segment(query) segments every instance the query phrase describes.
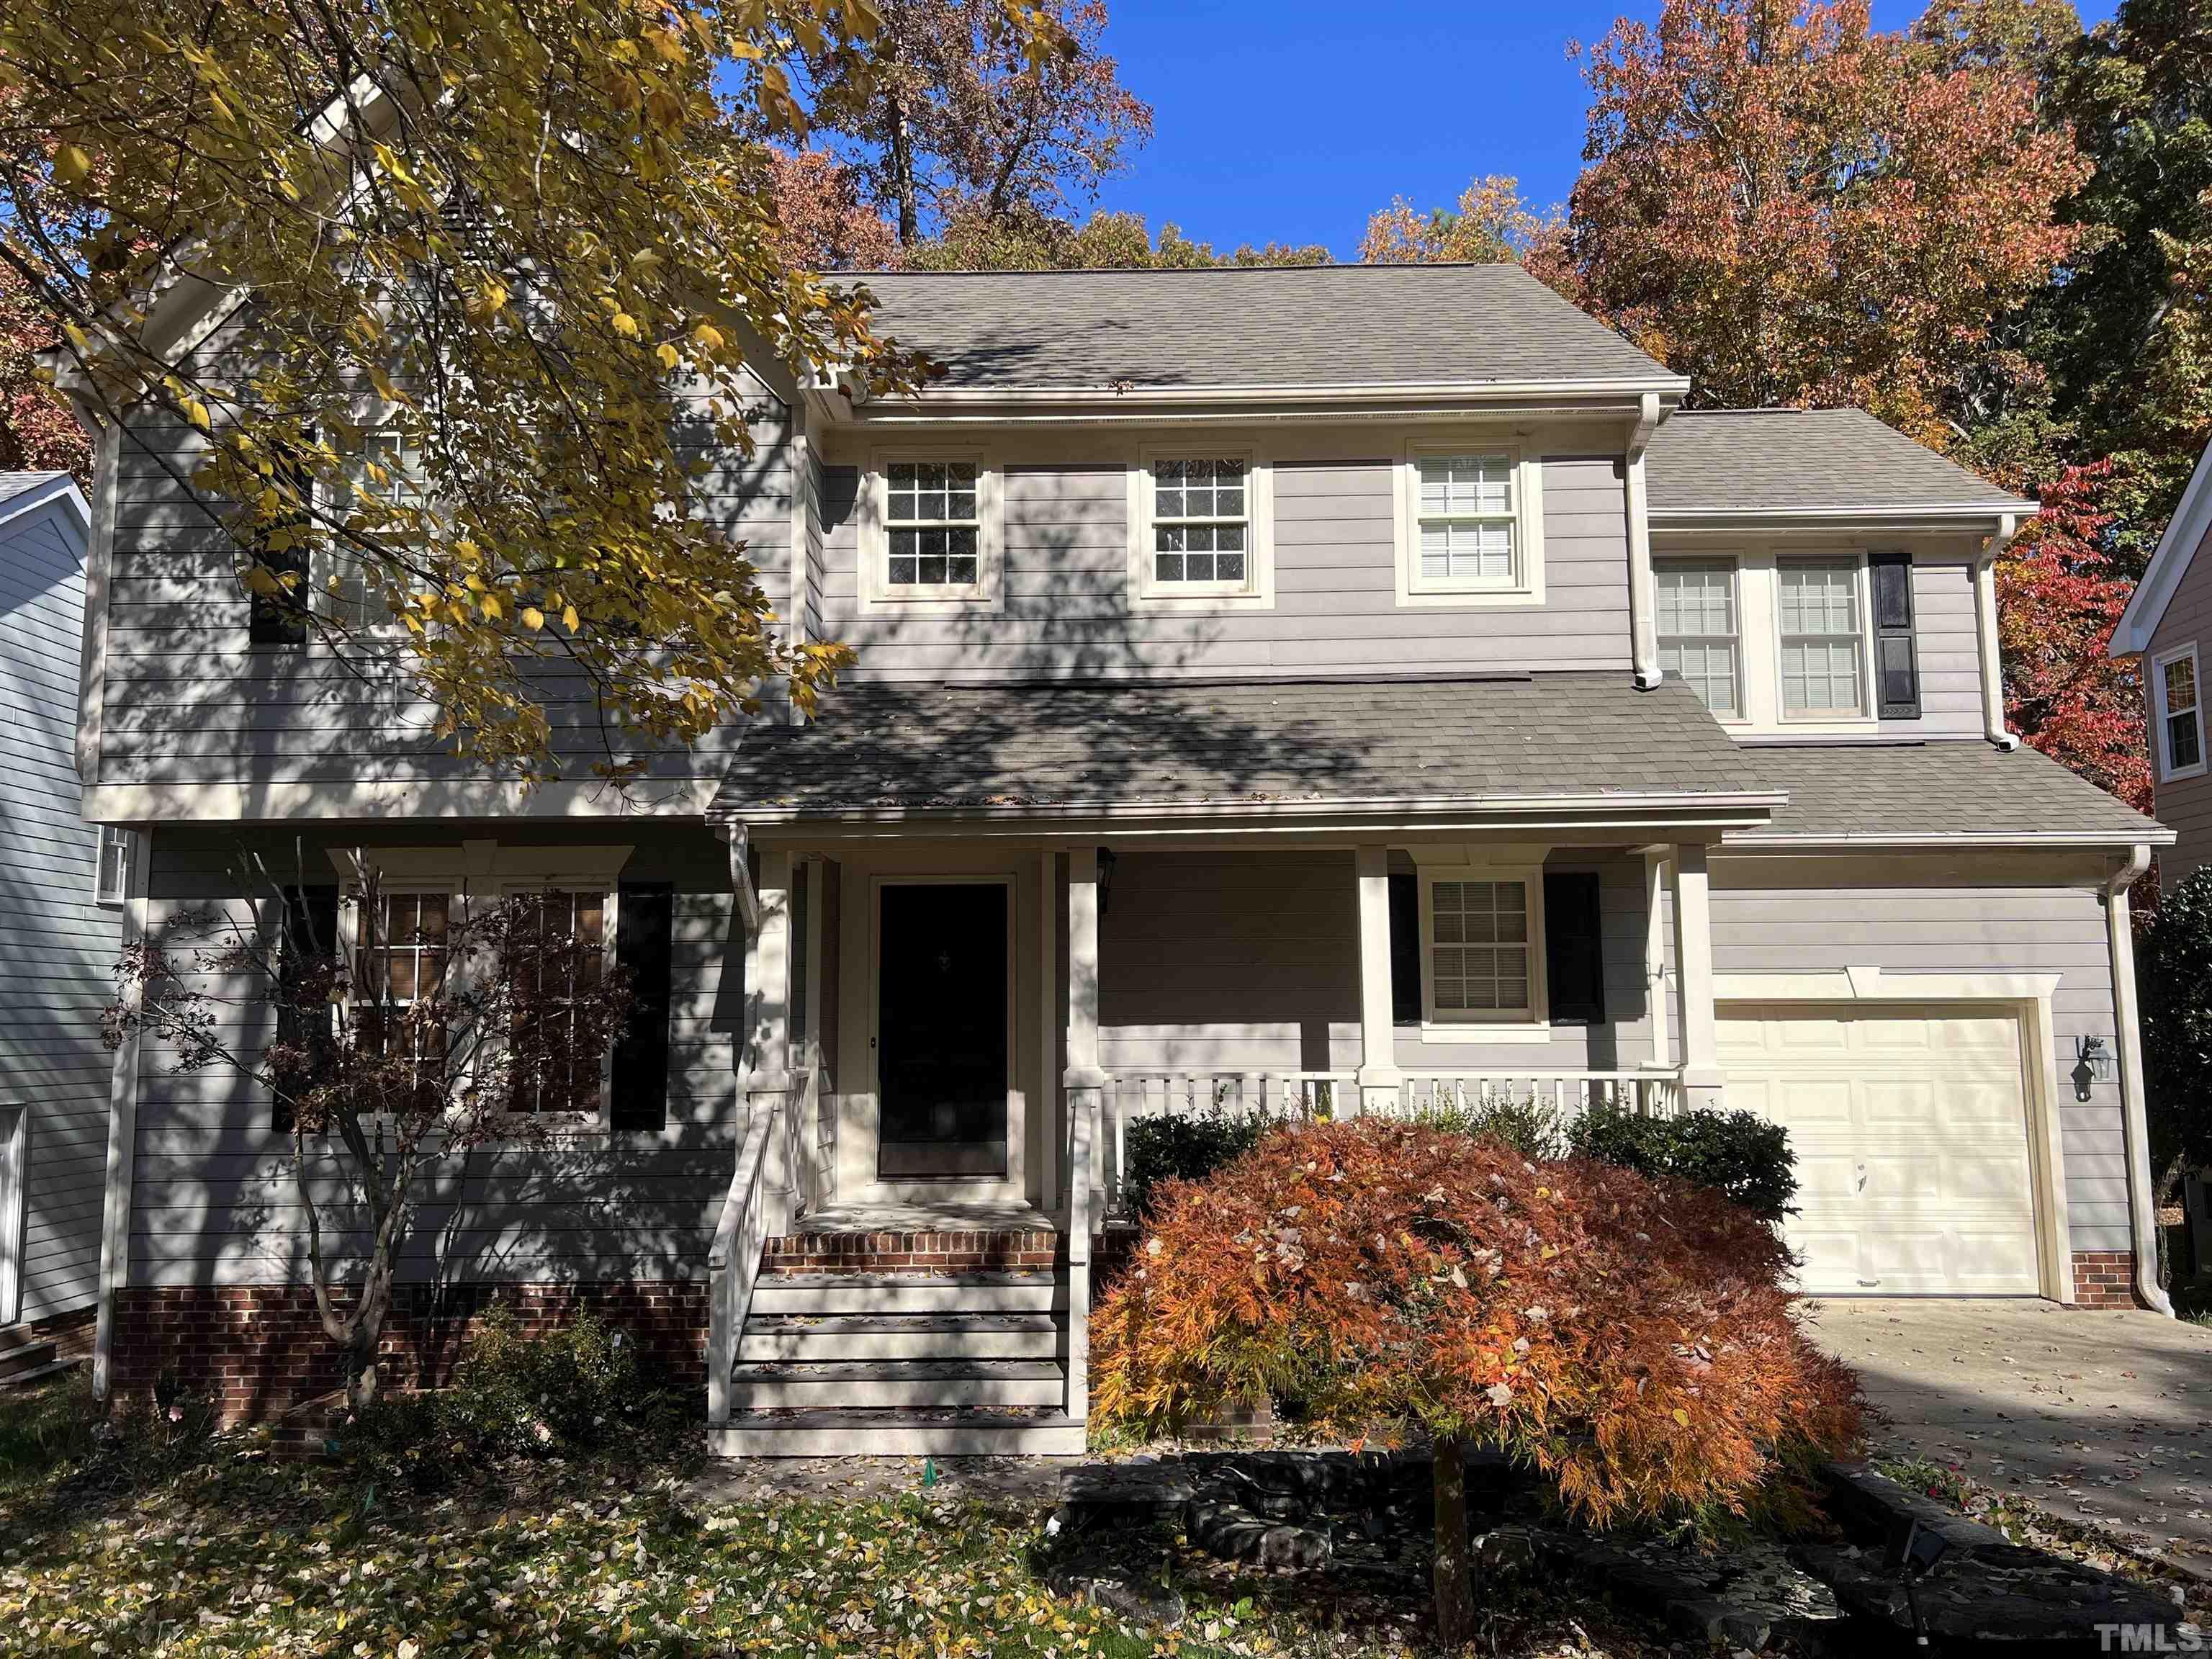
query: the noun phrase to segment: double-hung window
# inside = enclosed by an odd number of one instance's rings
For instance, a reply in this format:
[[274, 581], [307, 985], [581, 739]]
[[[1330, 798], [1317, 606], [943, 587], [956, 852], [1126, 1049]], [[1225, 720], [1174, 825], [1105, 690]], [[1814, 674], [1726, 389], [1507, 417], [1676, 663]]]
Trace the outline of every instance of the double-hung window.
[[[402, 554], [422, 543], [428, 531], [427, 485], [421, 455], [402, 434], [387, 428], [362, 432], [359, 443], [345, 458], [345, 500], [335, 515], [362, 538], [390, 547]], [[352, 629], [384, 626], [393, 619], [384, 596], [371, 581], [358, 546], [342, 544], [327, 546], [325, 568], [317, 574], [315, 601], [320, 613], [338, 627]]]
[[1727, 560], [1663, 564], [1655, 568], [1657, 630], [1661, 668], [1688, 683], [1710, 710], [1722, 718], [1741, 718], [1743, 712], [1735, 566]]
[[442, 1022], [416, 1010], [423, 1004], [442, 1003], [447, 999], [452, 897], [445, 891], [376, 890], [373, 906], [365, 899], [356, 905], [352, 998], [357, 1041], [363, 1050], [386, 1058], [410, 1060], [426, 1066], [443, 1062], [447, 1034]]
[[2162, 776], [2169, 780], [2198, 775], [2206, 769], [2197, 649], [2193, 644], [2158, 658], [2153, 669], [2156, 681], [2157, 727], [2156, 740]]
[[1424, 870], [1421, 969], [1426, 1017], [1440, 1024], [1524, 1023], [1543, 1019], [1540, 875], [1536, 871], [1474, 869]]
[[1850, 559], [1785, 559], [1777, 562], [1777, 601], [1782, 717], [1784, 720], [1861, 717], [1866, 714], [1863, 631], [1859, 562]]
[[135, 845], [134, 832], [113, 826], [101, 826], [95, 872], [95, 902], [102, 906], [118, 907], [129, 901]]
[[516, 941], [531, 955], [514, 973], [517, 1022], [535, 1024], [526, 1048], [544, 1057], [540, 1064], [515, 1066], [510, 1079], [510, 1109], [521, 1113], [596, 1113], [599, 1108], [605, 1069], [604, 1057], [585, 1058], [577, 1032], [579, 999], [595, 989], [604, 975], [609, 940], [606, 895], [546, 887], [513, 894], [509, 902], [518, 904]]
[[1420, 583], [1442, 587], [1511, 587], [1517, 581], [1517, 512], [1514, 497], [1514, 465], [1508, 454], [1420, 454], [1414, 461], [1418, 507], [1418, 572]]
[[1248, 586], [1250, 567], [1250, 493], [1248, 462], [1237, 458], [1162, 459], [1155, 459], [1151, 467], [1152, 540], [1152, 580], [1158, 591], [1195, 593], [1243, 592]]
[[983, 559], [981, 467], [975, 461], [891, 461], [885, 471], [885, 589], [891, 594], [968, 594], [980, 589]]

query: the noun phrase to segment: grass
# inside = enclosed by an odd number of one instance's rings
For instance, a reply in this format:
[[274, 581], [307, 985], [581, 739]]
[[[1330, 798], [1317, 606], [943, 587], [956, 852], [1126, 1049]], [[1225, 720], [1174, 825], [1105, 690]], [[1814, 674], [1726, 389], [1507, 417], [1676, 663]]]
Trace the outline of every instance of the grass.
[[[1049, 1593], [1042, 1577], [1040, 1515], [936, 1487], [859, 1501], [788, 1498], [707, 1508], [687, 1495], [698, 1442], [467, 1469], [432, 1496], [356, 1466], [276, 1462], [254, 1436], [203, 1437], [151, 1417], [97, 1443], [81, 1383], [0, 1398], [0, 1656], [234, 1659], [281, 1655], [351, 1659], [566, 1659], [617, 1654], [643, 1659], [830, 1659], [830, 1656], [1092, 1656], [1404, 1655], [1418, 1649], [1427, 1612], [1419, 1601], [1226, 1566], [1164, 1542], [1158, 1571], [1187, 1597], [1191, 1615], [1178, 1631], [1160, 1631]], [[1671, 1650], [1593, 1607], [1551, 1595], [1540, 1606], [1493, 1609], [1489, 1653], [1645, 1656]]]

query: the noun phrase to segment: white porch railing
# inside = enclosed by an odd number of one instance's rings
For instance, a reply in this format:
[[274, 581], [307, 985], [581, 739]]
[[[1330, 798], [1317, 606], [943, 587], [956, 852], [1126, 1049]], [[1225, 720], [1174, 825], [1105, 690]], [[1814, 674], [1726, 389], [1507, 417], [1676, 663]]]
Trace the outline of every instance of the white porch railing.
[[1498, 1109], [1532, 1109], [1553, 1113], [1563, 1125], [1593, 1109], [1609, 1109], [1647, 1116], [1672, 1117], [1683, 1110], [1683, 1095], [1678, 1071], [1647, 1070], [1508, 1073], [1504, 1071], [1407, 1073], [1401, 1081], [1395, 1115], [1417, 1120], [1436, 1116], [1454, 1117]]
[[752, 1116], [717, 1224], [709, 1255], [708, 1419], [711, 1426], [726, 1426], [730, 1415], [730, 1382], [767, 1240], [787, 1231], [791, 1223], [793, 1163], [786, 1161], [781, 1173], [773, 1165], [793, 1156], [799, 1114], [792, 1093], [776, 1095], [772, 1109]]

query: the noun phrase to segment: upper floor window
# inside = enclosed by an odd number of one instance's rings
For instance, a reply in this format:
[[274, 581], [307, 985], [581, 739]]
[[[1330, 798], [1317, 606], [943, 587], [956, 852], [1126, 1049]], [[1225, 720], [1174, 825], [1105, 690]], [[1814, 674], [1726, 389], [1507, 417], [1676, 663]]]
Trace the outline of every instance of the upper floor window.
[[2200, 775], [2206, 770], [2197, 649], [2193, 644], [2156, 659], [2154, 669], [2159, 717], [2157, 743], [2162, 775], [2169, 780]]
[[1777, 600], [1783, 719], [1792, 720], [1862, 716], [1866, 713], [1859, 563], [1852, 560], [1779, 560]]
[[1539, 469], [1510, 447], [1410, 445], [1400, 473], [1400, 601], [1411, 604], [1466, 605], [1541, 603], [1542, 593]]
[[1227, 449], [1147, 451], [1131, 465], [1129, 501], [1131, 599], [1138, 607], [1200, 609], [1224, 605], [1265, 605], [1272, 601], [1272, 470], [1250, 450]]
[[[347, 458], [346, 483], [350, 496], [339, 511], [356, 519], [362, 534], [402, 551], [423, 541], [426, 533], [427, 485], [421, 453], [399, 432], [386, 429], [364, 431], [358, 446]], [[362, 629], [386, 625], [394, 619], [382, 595], [369, 580], [362, 554], [351, 546], [326, 545], [314, 584], [316, 604], [321, 614], [342, 628]]]
[[871, 510], [864, 519], [864, 598], [902, 605], [945, 604], [961, 608], [994, 601], [999, 589], [997, 477], [980, 455], [937, 453], [881, 457], [867, 478]]
[[1743, 713], [1735, 568], [1727, 561], [1655, 566], [1658, 641], [1661, 668], [1686, 680], [1715, 715], [1739, 719]]
[[104, 906], [121, 906], [131, 898], [131, 881], [136, 841], [131, 831], [113, 826], [101, 826], [95, 874], [95, 902]]

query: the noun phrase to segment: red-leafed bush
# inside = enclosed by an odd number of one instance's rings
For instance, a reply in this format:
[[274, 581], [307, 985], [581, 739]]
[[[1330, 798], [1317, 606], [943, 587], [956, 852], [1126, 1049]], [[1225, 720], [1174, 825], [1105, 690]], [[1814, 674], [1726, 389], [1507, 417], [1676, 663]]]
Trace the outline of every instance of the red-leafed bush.
[[1134, 1264], [1092, 1316], [1093, 1394], [1101, 1419], [1156, 1432], [1224, 1407], [1295, 1398], [1318, 1426], [1358, 1436], [1383, 1427], [1426, 1432], [1437, 1444], [1439, 1624], [1449, 1640], [1460, 1620], [1448, 1599], [1465, 1595], [1464, 1505], [1455, 1486], [1462, 1446], [1497, 1446], [1545, 1474], [1569, 1510], [1590, 1522], [1740, 1514], [1776, 1478], [1846, 1449], [1859, 1433], [1853, 1376], [1798, 1334], [1782, 1282], [1789, 1258], [1771, 1227], [1707, 1190], [1584, 1158], [1536, 1164], [1498, 1143], [1377, 1118], [1281, 1130], [1207, 1181], [1165, 1187]]

